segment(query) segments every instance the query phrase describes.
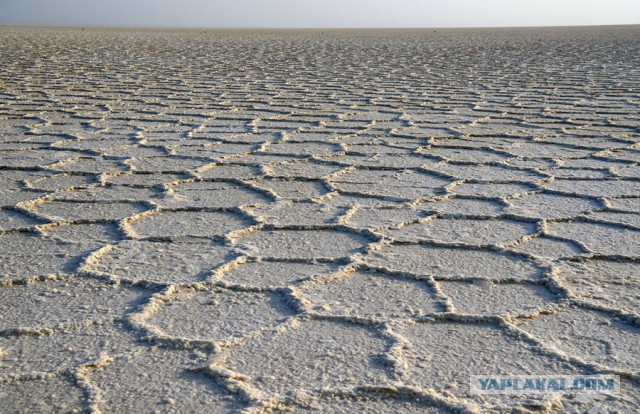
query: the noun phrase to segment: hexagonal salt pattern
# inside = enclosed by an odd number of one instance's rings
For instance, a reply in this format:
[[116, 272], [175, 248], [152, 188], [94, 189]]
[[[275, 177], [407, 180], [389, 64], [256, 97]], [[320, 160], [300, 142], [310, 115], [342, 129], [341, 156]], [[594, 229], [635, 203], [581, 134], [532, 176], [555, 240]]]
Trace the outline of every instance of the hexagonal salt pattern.
[[[0, 412], [275, 412], [364, 413], [521, 412], [639, 412], [640, 194], [638, 27], [561, 30], [294, 32], [178, 31], [10, 27], [0, 27], [0, 339]], [[499, 374], [615, 374], [623, 383], [620, 394], [498, 395], [470, 395], [470, 375]]]

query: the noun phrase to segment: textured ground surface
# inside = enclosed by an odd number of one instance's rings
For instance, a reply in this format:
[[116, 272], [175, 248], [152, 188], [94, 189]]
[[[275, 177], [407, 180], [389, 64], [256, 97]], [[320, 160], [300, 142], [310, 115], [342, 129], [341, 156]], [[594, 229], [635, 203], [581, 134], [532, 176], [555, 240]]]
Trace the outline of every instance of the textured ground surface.
[[[228, 411], [361, 412], [481, 412], [513, 409], [579, 412], [640, 411], [640, 60], [640, 28], [562, 29], [509, 31], [305, 32], [126, 31], [3, 27], [0, 32], [0, 412], [224, 412]], [[470, 396], [469, 377], [475, 374], [581, 374], [604, 373], [621, 375], [623, 390], [618, 396]]]

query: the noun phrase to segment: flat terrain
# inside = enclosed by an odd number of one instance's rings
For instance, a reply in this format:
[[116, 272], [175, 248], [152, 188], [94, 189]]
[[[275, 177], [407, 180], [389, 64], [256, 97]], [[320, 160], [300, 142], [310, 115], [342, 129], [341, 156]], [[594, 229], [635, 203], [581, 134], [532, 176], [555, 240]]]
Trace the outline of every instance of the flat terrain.
[[[351, 31], [182, 31], [7, 27], [0, 29], [0, 412], [178, 412], [412, 413], [526, 411], [605, 413], [640, 410], [640, 27], [466, 30]], [[595, 373], [620, 375], [623, 390], [618, 394], [470, 395], [470, 376], [497, 374], [574, 375]]]

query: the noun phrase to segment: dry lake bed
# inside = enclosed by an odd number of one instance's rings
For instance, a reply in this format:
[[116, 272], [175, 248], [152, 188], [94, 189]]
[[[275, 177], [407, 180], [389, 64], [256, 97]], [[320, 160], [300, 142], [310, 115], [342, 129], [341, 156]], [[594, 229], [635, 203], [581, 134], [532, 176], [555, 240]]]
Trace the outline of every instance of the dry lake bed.
[[[604, 413], [640, 411], [640, 27], [373, 31], [294, 31], [142, 30], [2, 27], [0, 33], [0, 412], [205, 413], [232, 412], [414, 413], [535, 411]], [[597, 374], [620, 378], [617, 392], [471, 393], [473, 375], [572, 376]]]

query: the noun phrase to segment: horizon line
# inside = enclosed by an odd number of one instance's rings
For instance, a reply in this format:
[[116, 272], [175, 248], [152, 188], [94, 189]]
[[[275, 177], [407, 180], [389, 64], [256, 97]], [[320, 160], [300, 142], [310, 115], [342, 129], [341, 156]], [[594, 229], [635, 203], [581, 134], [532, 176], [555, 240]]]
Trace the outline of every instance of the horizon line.
[[174, 30], [422, 30], [445, 29], [523, 29], [546, 28], [576, 28], [599, 27], [617, 27], [640, 26], [640, 22], [636, 23], [602, 24], [553, 25], [537, 25], [511, 26], [507, 25], [491, 26], [425, 26], [381, 27], [340, 27], [342, 26], [334, 27], [287, 27], [265, 26], [171, 26], [139, 25], [104, 25], [54, 24], [28, 23], [4, 23], [0, 22], [0, 26], [64, 28], [115, 29], [142, 29], [146, 30], [151, 29]]

